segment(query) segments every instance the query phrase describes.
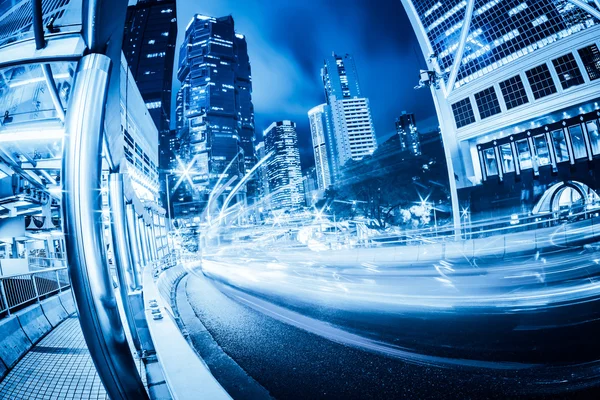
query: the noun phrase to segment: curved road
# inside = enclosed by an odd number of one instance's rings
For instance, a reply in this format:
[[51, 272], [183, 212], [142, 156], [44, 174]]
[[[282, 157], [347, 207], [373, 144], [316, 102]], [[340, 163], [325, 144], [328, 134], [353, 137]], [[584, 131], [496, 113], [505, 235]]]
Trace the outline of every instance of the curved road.
[[220, 248], [218, 253], [205, 256], [201, 268], [191, 270], [179, 287], [178, 306], [185, 302], [193, 311], [182, 316], [194, 344], [217, 378], [235, 398], [254, 398], [271, 396], [279, 399], [336, 398], [432, 398], [599, 398], [600, 366], [600, 270], [598, 249], [594, 247], [555, 250], [530, 256], [516, 256], [511, 259], [379, 265], [358, 261], [341, 267], [339, 263], [312, 263], [309, 249], [295, 249], [294, 257], [237, 245]]

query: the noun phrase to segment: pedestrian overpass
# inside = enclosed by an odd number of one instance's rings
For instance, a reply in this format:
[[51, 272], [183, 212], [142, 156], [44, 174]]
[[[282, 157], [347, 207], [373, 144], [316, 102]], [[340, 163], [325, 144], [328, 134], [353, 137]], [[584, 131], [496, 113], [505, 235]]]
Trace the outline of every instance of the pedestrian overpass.
[[[154, 278], [161, 271], [175, 265], [180, 260], [168, 239], [169, 222], [155, 195], [148, 195], [154, 180], [127, 167], [124, 155], [123, 131], [137, 123], [143, 140], [158, 133], [144, 130], [145, 104], [123, 97], [130, 83], [122, 73], [121, 46], [127, 1], [61, 0], [1, 0], [0, 5], [0, 195], [1, 278], [0, 321], [12, 326], [4, 342], [21, 343], [27, 335], [29, 346], [43, 335], [41, 321], [52, 320], [52, 306], [59, 310], [56, 323], [74, 306], [69, 300], [72, 291], [85, 341], [103, 385], [110, 399], [185, 398], [201, 389], [210, 398], [228, 397], [193, 352], [171, 318], [162, 318], [169, 307], [159, 292], [176, 280], [176, 272], [156, 285]], [[164, 383], [148, 391], [134, 360], [134, 353], [146, 362], [161, 365], [150, 380]], [[15, 345], [0, 351], [1, 374], [14, 365], [27, 349]], [[39, 332], [35, 337], [27, 334], [32, 326]]]

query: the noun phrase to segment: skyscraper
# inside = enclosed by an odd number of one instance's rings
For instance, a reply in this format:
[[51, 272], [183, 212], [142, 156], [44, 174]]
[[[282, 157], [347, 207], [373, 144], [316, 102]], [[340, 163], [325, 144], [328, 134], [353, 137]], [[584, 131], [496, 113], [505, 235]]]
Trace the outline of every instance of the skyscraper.
[[360, 160], [365, 156], [373, 153], [377, 145], [368, 99], [362, 97], [356, 69], [353, 57], [348, 54], [340, 57], [334, 53], [325, 59], [322, 71], [322, 77], [327, 103], [331, 110], [331, 115], [337, 159], [333, 161], [337, 164], [335, 170], [339, 170], [349, 159]]
[[[245, 37], [235, 32], [234, 21], [231, 16], [216, 18], [197, 14], [188, 25], [180, 52], [178, 78], [182, 84], [177, 97], [177, 120], [180, 162], [189, 175], [188, 184], [179, 187], [175, 197], [174, 210], [177, 217], [189, 217], [201, 215], [208, 204], [209, 194], [214, 191], [217, 199], [209, 205], [217, 207], [221, 197], [228, 195], [233, 186], [242, 179], [247, 168], [251, 168], [256, 162], [253, 143], [254, 133], [254, 113], [251, 98], [252, 85]], [[242, 185], [236, 196], [239, 201], [246, 201], [246, 185]]]
[[401, 151], [403, 152], [408, 151], [411, 155], [416, 156], [421, 155], [421, 147], [419, 133], [417, 129], [415, 118], [414, 114], [403, 111], [396, 121], [396, 130], [400, 140]]
[[330, 108], [327, 104], [322, 104], [308, 111], [310, 125], [317, 180], [319, 190], [326, 190], [333, 182], [333, 178], [338, 172], [333, 170], [335, 163], [330, 161], [335, 159], [335, 152], [331, 144], [334, 143], [333, 136], [333, 130], [331, 125]]
[[271, 199], [273, 209], [292, 209], [301, 207], [304, 203], [304, 192], [296, 128], [296, 123], [287, 120], [272, 123], [263, 133], [265, 146], [265, 150], [267, 154], [273, 152], [273, 154], [267, 162], [267, 177]]
[[[402, 0], [428, 64], [428, 71], [423, 71], [421, 84], [430, 86], [438, 114], [448, 166], [456, 232], [460, 230], [460, 207], [470, 207], [471, 214], [496, 211], [504, 215], [516, 212], [549, 213], [559, 211], [561, 194], [577, 192], [572, 198], [577, 198], [586, 205], [600, 187], [597, 171], [600, 166], [599, 102], [600, 98], [600, 9], [597, 1], [529, 0], [493, 1], [489, 2], [450, 0], [441, 2], [433, 0], [421, 1]], [[502, 206], [490, 211], [491, 202]], [[517, 187], [522, 196], [513, 196]]]
[[164, 181], [165, 181], [165, 171], [169, 169], [171, 156], [169, 144], [172, 140], [170, 129], [172, 77], [173, 73], [175, 45], [177, 36], [176, 0], [138, 0], [137, 3], [128, 7], [123, 38], [123, 52], [130, 70], [159, 133], [159, 176], [162, 188], [163, 204], [166, 204]]

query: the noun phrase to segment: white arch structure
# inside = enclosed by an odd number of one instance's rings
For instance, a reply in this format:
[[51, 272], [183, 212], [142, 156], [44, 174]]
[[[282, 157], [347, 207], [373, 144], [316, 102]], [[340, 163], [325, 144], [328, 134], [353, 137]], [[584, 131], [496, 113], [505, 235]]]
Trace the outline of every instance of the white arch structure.
[[559, 182], [553, 185], [548, 189], [544, 193], [534, 208], [532, 212], [534, 215], [551, 213], [559, 210], [559, 204], [562, 193], [566, 190], [571, 189], [578, 193], [581, 199], [582, 207], [587, 207], [600, 203], [600, 196], [592, 189], [587, 185], [581, 182], [575, 181], [567, 181], [565, 182]]

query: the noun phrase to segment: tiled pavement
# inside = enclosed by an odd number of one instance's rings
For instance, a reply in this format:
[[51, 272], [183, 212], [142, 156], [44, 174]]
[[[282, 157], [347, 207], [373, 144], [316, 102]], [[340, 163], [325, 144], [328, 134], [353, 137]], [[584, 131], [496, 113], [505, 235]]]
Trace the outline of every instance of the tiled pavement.
[[[10, 372], [0, 384], [0, 400], [61, 400], [65, 399], [80, 400], [89, 400], [108, 399], [106, 392], [97, 374], [85, 342], [77, 317], [71, 316], [53, 330], [28, 352]], [[143, 371], [142, 361], [136, 357], [139, 371]], [[145, 384], [145, 373], [141, 372], [142, 376]]]

